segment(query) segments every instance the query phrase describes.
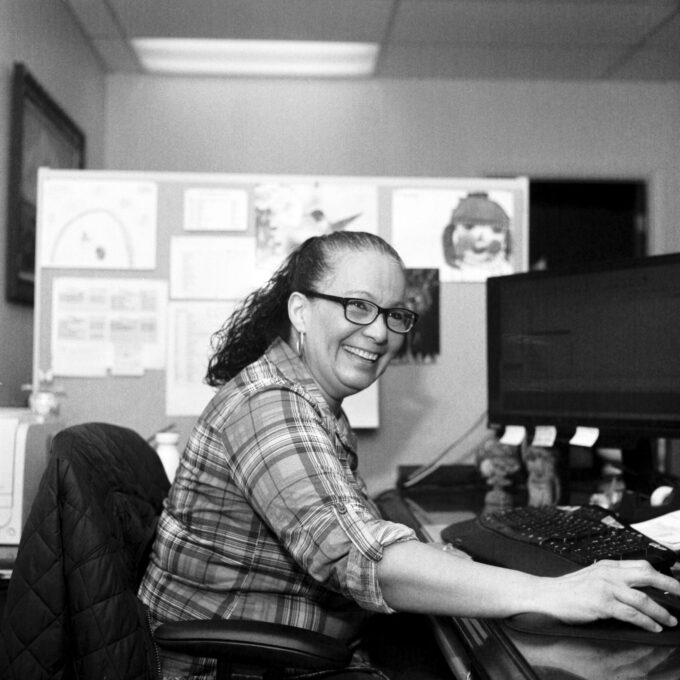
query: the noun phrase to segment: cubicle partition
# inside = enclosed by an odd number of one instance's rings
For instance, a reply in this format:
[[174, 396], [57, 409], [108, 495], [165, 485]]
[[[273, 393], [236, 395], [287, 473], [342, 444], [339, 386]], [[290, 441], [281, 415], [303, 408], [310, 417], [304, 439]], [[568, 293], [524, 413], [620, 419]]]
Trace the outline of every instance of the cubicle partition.
[[[397, 248], [409, 269], [409, 301], [423, 313], [419, 332], [411, 336], [399, 360], [374, 387], [345, 401], [351, 423], [366, 435], [367, 448], [379, 450], [372, 464], [383, 467], [382, 454], [413, 461], [405, 451], [414, 438], [429, 448], [417, 454], [426, 457], [480, 415], [485, 407], [484, 282], [489, 275], [525, 270], [527, 258], [528, 185], [526, 178], [389, 178], [314, 176], [235, 175], [40, 169], [36, 253], [34, 390], [42, 383], [62, 388], [61, 417], [67, 423], [104, 420], [133, 427], [145, 436], [173, 425], [184, 437], [213, 392], [203, 382], [211, 337], [247, 293], [264, 282], [290, 250], [309, 236], [337, 230], [364, 230], [380, 234]], [[474, 243], [474, 231], [484, 232], [487, 241]]]

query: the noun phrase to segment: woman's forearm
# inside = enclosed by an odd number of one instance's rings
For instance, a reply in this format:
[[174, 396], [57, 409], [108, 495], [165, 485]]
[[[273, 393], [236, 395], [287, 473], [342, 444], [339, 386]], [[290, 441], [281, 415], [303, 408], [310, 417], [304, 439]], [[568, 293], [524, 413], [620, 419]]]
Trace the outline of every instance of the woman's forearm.
[[503, 617], [526, 611], [528, 603], [532, 611], [536, 611], [533, 600], [539, 579], [523, 573], [476, 563], [447, 552], [430, 544], [409, 541], [388, 546], [378, 567], [379, 580], [385, 601], [395, 610], [447, 615], [486, 617]]
[[525, 612], [550, 614], [565, 622], [582, 623], [604, 618], [615, 618], [654, 631], [661, 630], [661, 625], [673, 626], [678, 623], [669, 613], [636, 587], [649, 586], [680, 595], [680, 584], [673, 578], [657, 572], [646, 561], [603, 561], [558, 578], [540, 577], [474, 562], [447, 552], [430, 544], [408, 541], [387, 546], [378, 567], [378, 577], [385, 601], [395, 610], [455, 616], [492, 617], [506, 617]]

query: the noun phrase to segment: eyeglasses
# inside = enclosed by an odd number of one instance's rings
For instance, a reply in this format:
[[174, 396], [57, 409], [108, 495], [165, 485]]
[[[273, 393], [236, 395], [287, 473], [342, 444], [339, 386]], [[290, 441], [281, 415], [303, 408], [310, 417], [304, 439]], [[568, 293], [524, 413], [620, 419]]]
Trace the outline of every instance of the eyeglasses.
[[310, 291], [299, 291], [305, 295], [335, 302], [343, 306], [345, 318], [352, 323], [364, 326], [372, 324], [381, 313], [384, 317], [387, 328], [397, 333], [406, 334], [413, 328], [418, 318], [417, 313], [405, 308], [383, 308], [372, 302], [358, 298], [346, 298]]

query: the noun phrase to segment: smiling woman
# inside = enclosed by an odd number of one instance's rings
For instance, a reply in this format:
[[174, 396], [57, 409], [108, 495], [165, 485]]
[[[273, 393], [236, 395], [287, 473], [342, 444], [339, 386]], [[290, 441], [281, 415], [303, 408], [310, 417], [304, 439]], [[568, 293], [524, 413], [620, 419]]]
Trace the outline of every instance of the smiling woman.
[[[159, 527], [152, 558], [139, 593], [157, 623], [183, 616], [210, 618], [217, 616], [287, 622], [348, 640], [354, 638], [370, 612], [390, 612], [378, 585], [375, 566], [387, 544], [416, 539], [411, 529], [382, 520], [357, 471], [356, 439], [341, 407], [344, 398], [371, 385], [386, 369], [418, 316], [404, 305], [405, 277], [402, 259], [382, 238], [369, 233], [340, 231], [307, 240], [293, 252], [267, 284], [246, 298], [213, 338], [214, 351], [206, 380], [219, 389], [195, 426], [182, 457]], [[204, 671], [201, 660], [184, 657], [164, 658], [164, 675], [182, 677]]]
[[[409, 527], [382, 519], [358, 472], [357, 441], [342, 408], [343, 399], [371, 385], [388, 367], [417, 318], [405, 304], [406, 286], [403, 262], [393, 248], [375, 234], [340, 231], [308, 239], [291, 254], [267, 284], [246, 298], [216, 334], [206, 380], [218, 389], [195, 425], [181, 459], [159, 523], [151, 558], [139, 592], [155, 624], [185, 618], [228, 618], [285, 623], [348, 641], [357, 651], [353, 675], [329, 674], [325, 678], [388, 677], [365, 659], [364, 626], [377, 613], [407, 612], [485, 617], [511, 615], [525, 611], [550, 612], [565, 621], [578, 622], [614, 616], [653, 630], [675, 621], [649, 598], [633, 593], [631, 585], [652, 585], [680, 593], [678, 582], [654, 571], [648, 563], [603, 563], [563, 579], [543, 579], [462, 559], [459, 553], [420, 542]], [[164, 677], [207, 678], [213, 673], [206, 660], [166, 653], [162, 660]], [[293, 668], [286, 678], [301, 677]]]
[[288, 309], [294, 335], [306, 337], [302, 359], [319, 386], [326, 401], [335, 415], [339, 415], [343, 399], [369, 386], [382, 374], [401, 347], [404, 335], [413, 325], [416, 314], [402, 307], [405, 288], [405, 278], [401, 264], [379, 252], [370, 250], [334, 254], [332, 271], [315, 285], [338, 294], [294, 291], [289, 298]]

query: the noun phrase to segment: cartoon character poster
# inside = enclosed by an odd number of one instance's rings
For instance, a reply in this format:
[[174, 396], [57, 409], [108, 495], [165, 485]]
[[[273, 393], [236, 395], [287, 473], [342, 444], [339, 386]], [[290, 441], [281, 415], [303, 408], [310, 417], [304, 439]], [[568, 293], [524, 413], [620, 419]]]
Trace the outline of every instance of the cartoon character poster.
[[409, 267], [420, 268], [435, 267], [440, 269], [440, 281], [483, 281], [490, 276], [509, 274], [526, 269], [527, 251], [528, 192], [526, 181], [470, 180], [450, 188], [415, 188], [394, 190], [392, 198], [392, 242]]

